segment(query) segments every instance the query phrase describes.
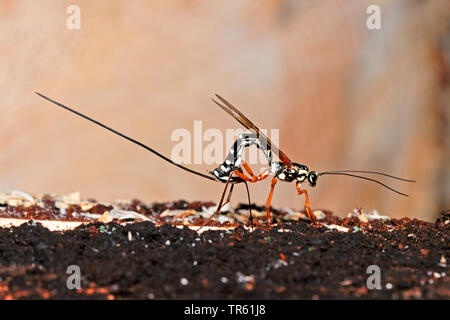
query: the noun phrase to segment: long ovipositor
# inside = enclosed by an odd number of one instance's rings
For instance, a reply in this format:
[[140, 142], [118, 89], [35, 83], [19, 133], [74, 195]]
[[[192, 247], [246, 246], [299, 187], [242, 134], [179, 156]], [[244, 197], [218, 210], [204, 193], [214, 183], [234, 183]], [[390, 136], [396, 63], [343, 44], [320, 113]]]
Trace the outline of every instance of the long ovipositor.
[[152, 148], [110, 127], [94, 119], [71, 108], [44, 95], [38, 92], [35, 92], [36, 94], [60, 107], [65, 109], [104, 128], [127, 140], [132, 142], [145, 149], [149, 151], [168, 162], [190, 173], [200, 176], [209, 180], [216, 181], [214, 177], [201, 173], [186, 167], [173, 161], [167, 157], [158, 152]]
[[[305, 194], [305, 210], [311, 222], [318, 224], [310, 207], [308, 192], [300, 187], [305, 180], [313, 187], [317, 184], [318, 177], [326, 175], [337, 175], [357, 178], [376, 183], [400, 195], [407, 196], [407, 195], [377, 180], [359, 174], [374, 174], [406, 182], [416, 182], [414, 181], [375, 171], [353, 170], [344, 170], [317, 172], [302, 164], [292, 162], [289, 157], [253, 124], [245, 115], [223, 98], [216, 94], [218, 100], [212, 99], [218, 106], [251, 132], [240, 135], [231, 148], [225, 160], [220, 166], [209, 172], [211, 176], [193, 170], [175, 162], [148, 146], [92, 118], [37, 92], [35, 93], [45, 99], [120, 136], [151, 152], [166, 161], [188, 172], [202, 177], [212, 181], [219, 181], [225, 183], [225, 189], [215, 212], [205, 223], [218, 213], [225, 204], [230, 202], [234, 184], [239, 183], [245, 183], [249, 202], [250, 218], [252, 225], [251, 202], [247, 182], [255, 183], [273, 175], [270, 192], [267, 201], [266, 213], [267, 223], [271, 225], [270, 205], [276, 183], [280, 180], [287, 182], [296, 182], [296, 188], [299, 195]], [[269, 166], [260, 174], [256, 176], [242, 157], [243, 150], [253, 145], [260, 149], [266, 156]], [[229, 184], [231, 185], [227, 199], [224, 204], [225, 195]], [[281, 161], [272, 161], [275, 153]], [[249, 176], [243, 173], [245, 169]]]

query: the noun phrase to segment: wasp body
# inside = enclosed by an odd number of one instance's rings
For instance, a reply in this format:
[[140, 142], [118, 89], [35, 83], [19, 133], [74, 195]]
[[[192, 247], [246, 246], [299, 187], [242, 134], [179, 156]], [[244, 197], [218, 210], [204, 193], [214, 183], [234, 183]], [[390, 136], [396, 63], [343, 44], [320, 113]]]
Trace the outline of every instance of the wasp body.
[[[125, 139], [142, 147], [168, 162], [188, 172], [212, 181], [218, 181], [226, 184], [220, 201], [215, 212], [200, 228], [208, 222], [214, 215], [218, 213], [225, 204], [230, 202], [234, 184], [244, 183], [247, 190], [250, 212], [250, 221], [253, 226], [250, 195], [247, 182], [256, 183], [272, 175], [271, 187], [266, 206], [266, 221], [269, 226], [272, 222], [270, 212], [270, 206], [275, 186], [278, 181], [295, 182], [297, 191], [299, 195], [305, 194], [305, 210], [311, 222], [317, 224], [315, 217], [310, 207], [309, 199], [307, 191], [301, 188], [301, 183], [307, 181], [313, 188], [316, 184], [319, 176], [326, 175], [340, 175], [354, 177], [374, 182], [404, 196], [408, 196], [374, 179], [354, 174], [357, 173], [376, 174], [408, 182], [416, 182], [383, 173], [372, 171], [343, 170], [339, 171], [318, 172], [309, 170], [307, 166], [293, 162], [266, 136], [244, 115], [235, 107], [219, 95], [215, 95], [221, 102], [212, 99], [216, 104], [251, 132], [240, 135], [231, 148], [224, 162], [207, 175], [186, 167], [173, 161], [155, 150], [136, 140], [115, 130], [108, 126], [75, 110], [37, 92], [35, 93], [45, 99], [120, 136]], [[249, 166], [242, 158], [243, 149], [254, 145], [263, 152], [268, 162], [268, 167], [256, 176]], [[227, 199], [224, 205], [224, 199], [229, 185], [231, 185]], [[272, 161], [275, 154], [281, 161]]]

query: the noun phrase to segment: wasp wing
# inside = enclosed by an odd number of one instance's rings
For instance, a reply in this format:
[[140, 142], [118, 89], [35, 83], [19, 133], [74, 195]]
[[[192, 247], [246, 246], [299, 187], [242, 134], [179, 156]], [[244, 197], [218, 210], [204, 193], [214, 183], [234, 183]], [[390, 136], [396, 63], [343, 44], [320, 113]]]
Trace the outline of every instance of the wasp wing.
[[292, 163], [288, 156], [274, 144], [271, 141], [263, 132], [261, 132], [259, 128], [235, 107], [230, 103], [222, 97], [216, 93], [216, 97], [223, 103], [221, 103], [213, 99], [212, 99], [217, 105], [231, 116], [246, 128], [252, 131], [257, 134], [258, 138], [263, 141], [266, 145], [268, 150], [272, 150], [272, 153], [276, 153], [282, 162], [287, 165], [291, 165]]

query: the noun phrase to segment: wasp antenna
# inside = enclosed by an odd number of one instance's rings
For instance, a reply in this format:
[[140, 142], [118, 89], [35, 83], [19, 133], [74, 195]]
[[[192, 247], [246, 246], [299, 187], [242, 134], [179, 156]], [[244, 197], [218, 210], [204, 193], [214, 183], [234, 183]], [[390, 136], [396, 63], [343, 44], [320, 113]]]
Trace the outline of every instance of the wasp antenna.
[[375, 174], [384, 176], [399, 180], [407, 182], [416, 182], [415, 180], [411, 180], [403, 178], [398, 177], [384, 173], [380, 172], [372, 171], [351, 170], [339, 170], [335, 171], [331, 171], [327, 173], [360, 173]]
[[327, 175], [343, 175], [358, 178], [374, 182], [400, 195], [408, 197], [408, 195], [397, 190], [377, 180], [370, 178], [362, 176], [355, 175], [347, 173], [339, 172], [323, 172], [318, 174], [320, 175], [318, 176]]
[[88, 116], [77, 111], [42, 94], [38, 92], [34, 92], [39, 96], [55, 104], [60, 107], [69, 111], [106, 129], [123, 138], [134, 143], [143, 148], [151, 152], [166, 161], [186, 171], [191, 173], [213, 181], [218, 181], [214, 177], [206, 175], [196, 171], [183, 166], [173, 161], [155, 150], [144, 144], [126, 135], [121, 133], [114, 129]]

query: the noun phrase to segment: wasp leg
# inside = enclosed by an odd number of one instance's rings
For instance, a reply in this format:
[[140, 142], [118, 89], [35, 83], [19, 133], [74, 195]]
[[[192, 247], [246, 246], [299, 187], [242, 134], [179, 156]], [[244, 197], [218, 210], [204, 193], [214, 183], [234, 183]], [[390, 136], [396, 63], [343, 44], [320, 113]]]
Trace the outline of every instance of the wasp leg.
[[318, 225], [318, 224], [313, 213], [313, 212], [310, 207], [309, 198], [308, 194], [306, 190], [301, 190], [301, 186], [299, 182], [297, 182], [296, 185], [297, 190], [299, 195], [305, 194], [305, 209], [309, 219], [314, 225]]
[[251, 204], [250, 194], [247, 182], [245, 180], [244, 183], [247, 191], [248, 199], [249, 210], [250, 218], [251, 228], [254, 228], [253, 221], [252, 213]]
[[229, 203], [231, 202], [231, 198], [234, 186], [234, 184], [231, 184], [230, 190], [229, 190], [227, 199], [220, 207], [219, 209], [219, 206], [216, 210], [219, 212]]
[[209, 223], [214, 216], [221, 211], [222, 208], [229, 202], [231, 198], [231, 194], [233, 190], [234, 185], [232, 183], [229, 194], [227, 198], [227, 201], [224, 205], [223, 202], [224, 198], [230, 182], [231, 178], [233, 175], [234, 171], [233, 171], [228, 178], [223, 192], [219, 203], [215, 212], [195, 231], [199, 232], [207, 223]]
[[[242, 179], [244, 182], [248, 181], [253, 183], [252, 179], [246, 176], [241, 172], [236, 170], [235, 170], [230, 173], [230, 174], [227, 180], [222, 196], [215, 212], [201, 225], [199, 229], [197, 229], [197, 232], [201, 230], [215, 215], [219, 213], [222, 208], [228, 203], [230, 202], [233, 189], [234, 185], [232, 183], [227, 199], [227, 200], [224, 204], [223, 202], [227, 189], [233, 175], [235, 175]], [[249, 193], [248, 193], [249, 201], [250, 201]], [[250, 215], [251, 213], [251, 207], [250, 209]], [[247, 187], [247, 192], [248, 192], [248, 188]], [[253, 223], [252, 221], [251, 219], [251, 223]]]
[[232, 190], [234, 185], [232, 184], [227, 200], [223, 205], [224, 198], [229, 184], [232, 177], [235, 175], [242, 179], [245, 184], [246, 184], [249, 202], [249, 206], [251, 223], [253, 227], [253, 223], [251, 209], [250, 197], [247, 184], [246, 182], [251, 182], [253, 183], [261, 180], [265, 178], [269, 175], [269, 170], [266, 170], [258, 176], [255, 176], [251, 178], [248, 177], [240, 171], [235, 170], [230, 173], [228, 178], [220, 201], [215, 212], [201, 225], [197, 232], [201, 230], [217, 213], [219, 213], [222, 208], [229, 202], [230, 202]]
[[269, 228], [272, 223], [272, 221], [270, 213], [270, 206], [274, 190], [274, 188], [278, 180], [279, 179], [275, 177], [272, 179], [271, 186], [271, 187], [269, 195], [267, 199], [266, 210], [266, 220]]
[[235, 175], [245, 181], [250, 182], [257, 182], [252, 180], [255, 180], [252, 178], [247, 177], [245, 174], [239, 171], [236, 170], [234, 171], [230, 174], [230, 178], [233, 175]]
[[[253, 222], [252, 212], [251, 203], [250, 194], [248, 186], [247, 181], [244, 180], [243, 182], [244, 182], [246, 188], [248, 199], [249, 212], [250, 218], [250, 223], [252, 229], [254, 227]], [[218, 207], [217, 212], [220, 212], [224, 206], [231, 202], [231, 198], [234, 186], [234, 184], [232, 184], [230, 188], [226, 202], [219, 208]], [[208, 218], [208, 221], [213, 217], [211, 216], [209, 220]]]
[[[264, 170], [259, 176], [255, 176], [252, 171], [248, 164], [244, 161], [242, 161], [242, 164], [245, 170], [252, 176], [252, 181], [250, 182], [255, 182], [260, 181], [268, 177], [270, 172], [270, 170], [268, 169]], [[273, 179], [272, 180], [272, 184], [271, 189], [268, 200], [267, 201], [267, 212], [266, 217], [267, 223], [269, 227], [272, 222], [270, 212], [270, 203], [272, 198], [274, 186], [278, 180], [279, 179], [275, 178]], [[252, 220], [251, 212], [250, 210], [250, 217]], [[252, 225], [254, 224], [251, 221]]]
[[234, 186], [234, 184], [232, 184], [229, 191], [228, 196], [226, 201], [220, 209], [221, 209], [227, 204], [231, 202], [231, 198]]
[[263, 171], [260, 175], [256, 176], [255, 176], [253, 172], [249, 166], [245, 161], [241, 161], [243, 162], [241, 163], [244, 168], [252, 178], [251, 180], [246, 180], [253, 183], [254, 183], [262, 180], [268, 177], [270, 173], [270, 169], [267, 169]]
[[251, 176], [253, 177], [251, 178], [255, 178], [255, 174], [254, 176], [253, 172], [247, 163], [243, 160], [241, 162], [242, 165], [245, 169], [250, 175]]
[[[251, 169], [246, 162], [243, 161], [242, 164], [244, 168], [252, 177], [251, 179], [240, 172], [236, 172], [237, 177], [238, 176], [245, 181], [246, 181], [254, 183], [262, 180], [268, 177], [270, 172], [270, 170], [268, 169], [264, 170], [260, 175], [256, 176], [253, 173]], [[270, 226], [272, 222], [271, 216], [270, 213], [270, 205], [275, 185], [279, 179], [274, 177], [271, 184], [271, 190], [268, 199], [267, 198], [266, 217], [267, 225]]]
[[[247, 181], [244, 180], [243, 182], [244, 182], [246, 188], [248, 199], [249, 211], [250, 219], [250, 223], [252, 228], [254, 227], [253, 222], [252, 212], [251, 203], [250, 194], [248, 186]], [[231, 198], [234, 186], [234, 184], [232, 184], [228, 194], [227, 200], [226, 201], [221, 207], [218, 211], [220, 212], [221, 210], [226, 204], [231, 203]]]

